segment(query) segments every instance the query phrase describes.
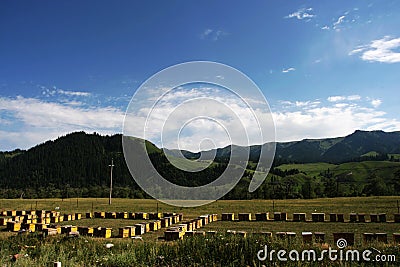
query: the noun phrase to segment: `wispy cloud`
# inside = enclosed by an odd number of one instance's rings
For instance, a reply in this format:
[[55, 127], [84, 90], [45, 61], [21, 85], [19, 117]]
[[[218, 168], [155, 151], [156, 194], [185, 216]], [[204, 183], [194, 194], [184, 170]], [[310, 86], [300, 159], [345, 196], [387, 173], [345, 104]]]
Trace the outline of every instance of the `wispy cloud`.
[[349, 101], [353, 101], [360, 100], [361, 98], [361, 96], [357, 95], [351, 95], [349, 96], [331, 96], [326, 99], [330, 102]]
[[292, 71], [295, 71], [296, 69], [292, 67], [285, 69], [282, 70], [282, 73], [288, 73]]
[[207, 28], [200, 34], [200, 38], [203, 39], [208, 40], [217, 41], [228, 35], [228, 33], [222, 30], [218, 30]]
[[382, 103], [382, 100], [378, 99], [375, 99], [371, 101], [371, 105], [375, 108], [379, 107]]
[[400, 62], [400, 53], [395, 50], [400, 48], [400, 38], [391, 38], [390, 36], [386, 36], [381, 39], [373, 40], [370, 44], [357, 47], [348, 54], [350, 55], [361, 54], [360, 58], [365, 61], [373, 62], [392, 63], [396, 63]]
[[[27, 98], [20, 96], [14, 98], [0, 97], [0, 118], [8, 117], [12, 119], [12, 123], [3, 128], [3, 132], [9, 133], [0, 137], [0, 145], [5, 146], [5, 139], [12, 143], [19, 144], [19, 147], [26, 148], [36, 144], [53, 138], [69, 132], [82, 130], [91, 131], [95, 131], [101, 133], [112, 133], [121, 132], [122, 122], [124, 116], [124, 112], [118, 109], [111, 107], [99, 107], [95, 106], [83, 107], [78, 103], [76, 104], [47, 101], [35, 98]], [[24, 143], [17, 140], [10, 141], [8, 136], [20, 137], [24, 135], [29, 136], [28, 132], [35, 136], [31, 141], [23, 137]], [[5, 124], [0, 121], [3, 126]]]
[[338, 28], [340, 24], [341, 24], [345, 21], [343, 20], [347, 17], [344, 15], [343, 15], [339, 17], [335, 23], [334, 21], [333, 28], [333, 29], [338, 30], [340, 29]]
[[55, 86], [51, 87], [53, 88], [48, 88], [44, 86], [39, 86], [42, 90], [42, 95], [49, 96], [61, 95], [70, 96], [83, 97], [87, 97], [91, 96], [91, 93], [87, 92], [80, 91], [76, 91], [66, 90], [60, 89]]
[[313, 8], [302, 8], [284, 17], [285, 18], [297, 18], [299, 20], [305, 20], [303, 19], [309, 20], [316, 16], [313, 13], [312, 15]]

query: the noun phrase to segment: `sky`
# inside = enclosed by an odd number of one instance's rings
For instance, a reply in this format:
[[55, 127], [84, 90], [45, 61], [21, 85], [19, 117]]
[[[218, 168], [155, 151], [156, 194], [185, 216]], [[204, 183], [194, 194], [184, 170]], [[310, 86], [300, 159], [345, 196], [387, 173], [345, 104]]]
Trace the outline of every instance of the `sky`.
[[[323, 138], [349, 135], [357, 129], [395, 131], [400, 130], [400, 27], [400, 2], [382, 0], [338, 1], [121, 1], [5, 1], [0, 1], [0, 152], [18, 148], [27, 149], [38, 144], [75, 131], [97, 132], [103, 134], [122, 133], [125, 113], [132, 98], [143, 83], [156, 73], [173, 65], [193, 61], [212, 61], [228, 65], [247, 75], [259, 88], [268, 102], [275, 125], [276, 141], [289, 141], [307, 138]], [[185, 91], [194, 94], [213, 95], [219, 90], [196, 86]], [[186, 149], [196, 150], [193, 139], [181, 139]], [[214, 146], [223, 146], [228, 142], [224, 139], [214, 141]], [[204, 121], [199, 120], [188, 133], [199, 127]], [[171, 99], [169, 112], [173, 110], [176, 98]], [[216, 133], [210, 128], [208, 132], [212, 137]], [[153, 88], [159, 95], [161, 88]]]

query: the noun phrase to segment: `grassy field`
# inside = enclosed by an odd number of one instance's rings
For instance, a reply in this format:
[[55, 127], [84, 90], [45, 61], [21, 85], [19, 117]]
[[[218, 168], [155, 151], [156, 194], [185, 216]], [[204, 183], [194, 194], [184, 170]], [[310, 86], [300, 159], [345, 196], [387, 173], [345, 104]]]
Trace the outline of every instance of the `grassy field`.
[[[367, 232], [377, 233], [381, 232], [388, 233], [390, 245], [376, 244], [375, 247], [380, 247], [386, 251], [399, 251], [399, 247], [392, 244], [392, 233], [400, 232], [400, 225], [392, 222], [382, 223], [334, 223], [326, 222], [322, 223], [304, 222], [232, 222], [219, 221], [208, 224], [201, 229], [206, 231], [215, 230], [219, 232], [218, 236], [201, 240], [196, 239], [192, 240], [186, 239], [179, 242], [167, 242], [159, 240], [165, 230], [143, 234], [143, 241], [137, 241], [126, 239], [112, 238], [108, 240], [84, 237], [74, 240], [63, 237], [50, 238], [42, 239], [34, 234], [27, 236], [22, 236], [4, 231], [6, 227], [1, 227], [0, 238], [1, 247], [0, 258], [0, 266], [11, 266], [10, 256], [16, 253], [24, 253], [28, 255], [12, 266], [52, 266], [48, 263], [59, 259], [66, 266], [214, 266], [261, 266], [257, 260], [255, 252], [263, 242], [276, 246], [283, 246], [278, 240], [269, 241], [250, 236], [245, 241], [236, 239], [229, 241], [237, 244], [244, 254], [240, 255], [235, 252], [230, 256], [219, 260], [208, 257], [217, 257], [217, 253], [230, 253], [225, 251], [229, 237], [225, 236], [227, 230], [245, 231], [249, 233], [266, 232], [296, 232], [298, 237], [303, 231], [316, 232], [326, 232], [326, 242], [333, 244], [332, 233], [337, 232], [354, 232], [356, 239], [356, 247], [366, 247], [362, 242], [362, 233]], [[349, 213], [387, 213], [388, 221], [393, 221], [393, 214], [398, 212], [397, 202], [400, 198], [396, 197], [362, 197], [356, 198], [315, 199], [311, 200], [240, 200], [236, 201], [222, 200], [203, 206], [195, 208], [182, 208], [169, 206], [155, 200], [135, 199], [113, 199], [112, 205], [108, 205], [108, 199], [76, 199], [0, 200], [1, 210], [54, 210], [57, 206], [62, 213], [105, 211], [152, 212], [178, 212], [184, 214], [184, 220], [198, 217], [198, 215], [216, 213], [220, 219], [221, 213], [231, 212], [236, 214], [245, 212], [252, 213], [254, 219], [254, 213], [279, 211], [288, 213], [288, 217], [292, 220], [292, 214], [298, 212], [307, 213], [307, 218], [311, 220], [311, 213], [315, 212], [334, 213], [345, 213], [345, 220], [349, 220]], [[140, 222], [123, 219], [81, 219], [83, 220], [61, 223], [82, 226], [112, 227], [116, 237], [118, 228]], [[192, 262], [185, 260], [187, 254], [196, 249], [192, 246], [201, 246], [196, 255], [192, 255]], [[104, 244], [111, 242], [116, 246], [111, 250], [104, 249]], [[303, 247], [299, 237], [295, 243], [297, 247]], [[320, 249], [319, 244], [314, 244], [315, 249]], [[212, 245], [208, 242], [212, 239], [216, 239]], [[23, 249], [33, 245], [34, 249]], [[328, 261], [325, 266], [331, 266]], [[216, 252], [209, 251], [213, 248]]]

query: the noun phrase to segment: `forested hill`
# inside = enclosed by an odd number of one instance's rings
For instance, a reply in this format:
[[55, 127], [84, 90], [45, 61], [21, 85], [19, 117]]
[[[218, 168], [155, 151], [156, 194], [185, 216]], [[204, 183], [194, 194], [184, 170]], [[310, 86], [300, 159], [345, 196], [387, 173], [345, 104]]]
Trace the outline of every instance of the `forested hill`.
[[[17, 150], [9, 152], [0, 152], [0, 198], [29, 197], [69, 197], [73, 196], [90, 197], [104, 197], [108, 196], [109, 176], [111, 159], [114, 159], [114, 197], [146, 197], [145, 193], [136, 185], [127, 168], [122, 151], [122, 135], [106, 136], [76, 132], [36, 146], [28, 150]], [[345, 162], [372, 161], [398, 162], [400, 158], [400, 132], [389, 133], [381, 131], [357, 131], [348, 136], [336, 138], [312, 140], [284, 143], [277, 143], [275, 167], [283, 163], [294, 163], [327, 162], [337, 164]], [[214, 180], [224, 171], [225, 163], [229, 157], [231, 146], [217, 150], [217, 161], [201, 172], [184, 172], [173, 167], [165, 157], [164, 151], [147, 142], [151, 149], [150, 157], [160, 173], [170, 181], [180, 185], [189, 186], [197, 186], [206, 184]], [[327, 179], [336, 179], [332, 167], [321, 169], [311, 175], [295, 165], [287, 165], [296, 167], [285, 170], [274, 168], [263, 186], [252, 196], [257, 197], [271, 197], [270, 188], [272, 183], [288, 181], [291, 189], [296, 188], [292, 185], [298, 184], [300, 191], [305, 182], [318, 184], [315, 190], [319, 192], [316, 196], [324, 196], [323, 187], [323, 181]], [[255, 164], [251, 161], [242, 180], [238, 185], [227, 197], [238, 198], [249, 197], [247, 190]], [[364, 186], [370, 172], [379, 173], [379, 167], [368, 168], [368, 163], [354, 180], [358, 185], [352, 187], [352, 195], [362, 194]], [[377, 177], [381, 179], [392, 179], [398, 170], [397, 165], [386, 165], [381, 173], [388, 177]], [[250, 160], [255, 161], [262, 146], [251, 146], [250, 151]], [[198, 154], [186, 151], [184, 156], [196, 158]], [[288, 197], [291, 191], [284, 189], [282, 197]], [[292, 196], [302, 197], [301, 193], [297, 193]], [[236, 145], [234, 149], [242, 149]], [[351, 165], [356, 168], [360, 165]]]

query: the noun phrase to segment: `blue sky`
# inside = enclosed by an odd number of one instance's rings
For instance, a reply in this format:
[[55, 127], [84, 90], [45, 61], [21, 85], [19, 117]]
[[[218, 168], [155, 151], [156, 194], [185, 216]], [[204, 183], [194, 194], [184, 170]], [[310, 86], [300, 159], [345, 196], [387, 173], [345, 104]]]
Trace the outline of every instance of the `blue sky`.
[[256, 1], [252, 2], [208, 1], [118, 1], [116, 5], [109, 1], [0, 1], [0, 150], [10, 150], [18, 147], [25, 148], [73, 131], [82, 130], [109, 134], [121, 132], [124, 114], [130, 99], [140, 85], [158, 71], [175, 64], [196, 60], [215, 61], [229, 65], [241, 71], [251, 78], [263, 92], [271, 107], [275, 122], [277, 140], [281, 141], [346, 135], [357, 129], [400, 130], [399, 104], [400, 58], [400, 1]]

